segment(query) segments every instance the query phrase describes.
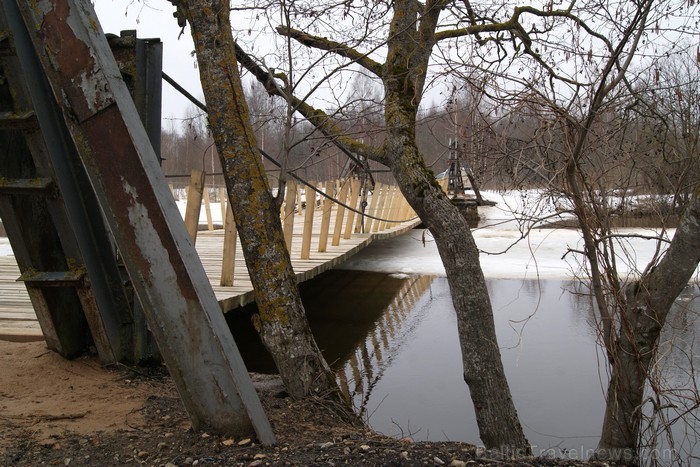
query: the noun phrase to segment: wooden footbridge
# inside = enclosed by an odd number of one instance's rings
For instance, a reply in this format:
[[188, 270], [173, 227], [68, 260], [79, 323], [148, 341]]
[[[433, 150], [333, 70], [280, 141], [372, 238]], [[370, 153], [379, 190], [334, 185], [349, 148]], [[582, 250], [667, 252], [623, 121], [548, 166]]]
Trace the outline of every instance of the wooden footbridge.
[[[0, 212], [14, 255], [0, 257], [0, 321], [16, 332], [36, 333], [34, 314], [49, 348], [68, 358], [93, 344], [102, 362], [141, 361], [155, 347], [168, 367], [195, 430], [206, 428], [233, 435], [248, 435], [253, 429], [262, 445], [277, 442], [222, 313], [252, 300], [253, 293], [237, 248], [232, 211], [227, 208], [223, 231], [198, 232], [203, 183], [196, 183], [189, 193], [184, 222], [159, 164], [160, 80], [158, 45], [123, 39], [114, 53], [88, 0], [4, 0], [0, 4], [0, 188]], [[287, 246], [300, 282], [329, 269], [377, 237], [399, 234], [416, 223], [410, 210], [392, 186], [363, 187], [358, 178], [350, 177], [344, 182], [305, 187], [306, 209], [295, 183], [288, 183], [281, 212]]]
[[[320, 183], [318, 190], [329, 196], [316, 195], [317, 201], [299, 210], [297, 201], [312, 189], [300, 190], [294, 185], [287, 191], [286, 198], [293, 197], [292, 202], [283, 204], [281, 215], [286, 237], [290, 240], [292, 263], [299, 282], [303, 282], [339, 265], [375, 240], [397, 236], [415, 227], [419, 222], [396, 186], [377, 184], [364, 200], [368, 207], [363, 215], [361, 208], [363, 194], [356, 180], [346, 180], [347, 185], [339, 181]], [[223, 312], [229, 312], [254, 301], [254, 293], [231, 218], [225, 203], [210, 202], [211, 198], [224, 200], [223, 189], [203, 188], [201, 173], [194, 173], [188, 191], [188, 201], [183, 217], [198, 254]], [[19, 280], [20, 271], [14, 256], [0, 256], [0, 339], [20, 341], [40, 340], [44, 338], [25, 285]], [[215, 225], [211, 209], [221, 209], [221, 219], [226, 219], [224, 225]]]

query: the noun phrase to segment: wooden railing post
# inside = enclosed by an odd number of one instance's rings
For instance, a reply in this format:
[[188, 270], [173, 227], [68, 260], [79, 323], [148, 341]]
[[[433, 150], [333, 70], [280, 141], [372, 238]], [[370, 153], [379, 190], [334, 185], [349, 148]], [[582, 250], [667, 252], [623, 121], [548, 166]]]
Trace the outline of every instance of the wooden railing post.
[[387, 220], [393, 220], [394, 209], [395, 207], [396, 187], [392, 185], [388, 187], [388, 197], [387, 201], [385, 205], [385, 213], [382, 217], [385, 219], [380, 224], [380, 231], [386, 230], [388, 226], [394, 223], [388, 223]]
[[205, 212], [207, 221], [207, 227], [209, 231], [214, 230], [211, 212], [210, 197], [210, 191], [203, 186], [203, 196], [205, 208]]
[[[377, 184], [375, 188], [375, 192], [373, 196], [377, 197], [376, 209], [372, 215], [377, 218], [382, 218], [387, 196], [387, 190], [388, 186], [381, 184]], [[371, 225], [371, 229], [367, 229], [372, 232], [378, 232], [381, 221], [378, 219], [373, 219]]]
[[401, 203], [400, 207], [401, 207], [399, 214], [399, 219], [403, 221], [407, 220], [411, 217], [410, 214], [410, 206], [408, 202], [405, 197], [401, 194]]
[[296, 203], [298, 207], [298, 215], [300, 216], [304, 215], [303, 214], [302, 190], [303, 191], [305, 192], [305, 189], [303, 189], [301, 184], [297, 184], [295, 180], [296, 190]]
[[234, 216], [229, 202], [224, 219], [224, 240], [223, 251], [222, 268], [220, 284], [222, 286], [233, 286], [234, 278], [236, 250], [237, 232]]
[[284, 221], [283, 226], [285, 241], [288, 251], [291, 252], [294, 224], [294, 214], [297, 196], [297, 183], [292, 179], [287, 181], [285, 197]]
[[220, 204], [221, 214], [221, 218], [224, 223], [224, 229], [225, 227], [225, 223], [227, 215], [227, 206], [228, 202], [227, 195], [227, 189], [224, 187], [218, 189], [218, 193]]
[[[344, 205], [338, 204], [335, 221], [332, 242], [332, 246], [337, 246], [339, 245], [342, 232], [343, 221], [345, 209]], [[344, 184], [341, 180], [341, 187], [340, 191], [338, 195], [338, 202], [344, 204], [345, 204], [349, 187], [349, 183], [346, 181]]]
[[306, 203], [302, 241], [301, 254], [300, 259], [305, 260], [309, 259], [310, 255], [311, 242], [313, 230], [313, 225], [316, 202], [316, 192], [307, 187], [306, 186], [305, 193]]
[[[399, 196], [401, 196], [401, 192], [397, 186], [391, 186], [391, 201], [389, 205], [389, 211], [386, 217], [388, 221], [389, 220], [395, 220], [399, 218], [396, 215], [396, 209], [398, 206], [399, 200]], [[393, 227], [397, 224], [393, 222], [385, 222], [382, 230], [386, 230]]]
[[187, 231], [194, 245], [196, 240], [199, 223], [199, 219], [201, 208], [203, 189], [205, 176], [204, 172], [196, 169], [191, 171], [191, 181], [187, 191], [187, 201], [185, 215], [185, 223]]
[[349, 210], [347, 220], [343, 237], [345, 239], [350, 239], [351, 237], [354, 222], [355, 214], [356, 214], [354, 210], [356, 210], [359, 197], [359, 192], [361, 184], [359, 179], [353, 177], [350, 182], [351, 195], [351, 199], [348, 205], [352, 210]]
[[[396, 218], [397, 193], [398, 189], [397, 186], [392, 186], [389, 192], [392, 195], [389, 199], [389, 206], [387, 207], [387, 211], [386, 216], [383, 216], [388, 220], [395, 220]], [[389, 229], [395, 225], [393, 222], [386, 222], [386, 220], [382, 226], [382, 230]]]
[[[368, 214], [367, 206], [367, 199], [368, 195], [366, 189], [363, 197], [363, 188], [361, 185], [358, 192], [360, 197], [358, 205], [356, 208], [359, 212], [356, 217], [357, 218], [354, 229], [354, 233], [364, 233], [364, 228], [365, 215]], [[365, 204], [364, 210], [362, 205], [363, 201]]]
[[[402, 213], [404, 206], [405, 200], [401, 191], [398, 185], [395, 189], [395, 197], [393, 211], [393, 215], [390, 219], [401, 221], [403, 221]], [[392, 228], [399, 225], [398, 221], [394, 223], [389, 223], [387, 228]]]
[[[369, 190], [365, 190], [365, 196], [362, 200], [368, 203], [364, 210], [365, 215], [375, 215], [371, 214], [376, 210], [377, 204], [377, 196], [373, 196], [376, 194], [378, 184], [375, 188], [370, 199]], [[357, 225], [355, 228], [355, 232], [362, 233], [370, 233], [370, 227], [372, 224], [372, 219], [366, 218], [365, 216], [361, 216], [357, 218]]]
[[[322, 208], [322, 221], [319, 236], [318, 252], [325, 252], [326, 250], [329, 231], [330, 226], [331, 212], [333, 205], [333, 201], [327, 197], [323, 197]], [[335, 183], [331, 181], [326, 181], [324, 185], [324, 193], [327, 195], [331, 195], [333, 191], [331, 187], [335, 187]]]
[[[380, 184], [375, 182], [375, 186], [370, 199], [366, 214], [370, 216], [376, 216], [376, 211], [377, 203], [379, 196]], [[364, 233], [370, 233], [373, 220], [374, 219], [368, 218], [364, 227]]]
[[383, 220], [378, 221], [377, 232], [380, 232], [384, 230], [386, 225], [386, 219], [388, 219], [389, 213], [391, 206], [392, 197], [393, 193], [393, 186], [389, 185], [386, 185], [384, 192], [382, 211], [379, 217]]

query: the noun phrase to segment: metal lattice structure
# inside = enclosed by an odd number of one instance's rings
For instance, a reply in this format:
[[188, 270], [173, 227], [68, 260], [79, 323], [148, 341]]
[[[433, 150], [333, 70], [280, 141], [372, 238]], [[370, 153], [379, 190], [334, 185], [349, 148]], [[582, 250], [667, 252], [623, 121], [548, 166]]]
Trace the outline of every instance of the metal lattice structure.
[[[3, 0], [0, 18], [3, 73], [6, 79], [1, 124], [8, 137], [27, 144], [20, 158], [8, 153], [0, 162], [2, 182], [0, 212], [49, 346], [67, 356], [84, 345], [85, 321], [104, 361], [118, 360], [130, 346], [134, 317], [127, 288], [132, 288], [196, 430], [208, 427], [220, 432], [248, 433], [253, 427], [263, 445], [276, 441], [208, 280], [159, 167], [158, 160], [89, 0]], [[39, 228], [32, 228], [33, 218], [41, 221]], [[121, 263], [115, 260], [114, 247], [118, 250]]]

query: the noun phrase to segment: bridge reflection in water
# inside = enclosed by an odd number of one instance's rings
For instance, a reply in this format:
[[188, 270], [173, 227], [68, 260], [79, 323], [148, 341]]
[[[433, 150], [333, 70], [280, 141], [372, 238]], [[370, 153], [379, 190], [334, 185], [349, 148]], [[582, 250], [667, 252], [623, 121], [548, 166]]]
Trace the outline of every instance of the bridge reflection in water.
[[[429, 308], [416, 309], [416, 303], [429, 287], [433, 280], [432, 276], [399, 276], [395, 275], [379, 276], [377, 287], [383, 287], [383, 292], [392, 294], [388, 303], [382, 305], [382, 312], [376, 320], [364, 322], [366, 329], [351, 346], [345, 347], [351, 350], [334, 362], [341, 390], [353, 400], [360, 415], [365, 415], [368, 403], [375, 387], [400, 351], [402, 346], [406, 343]], [[344, 271], [345, 274], [357, 274], [357, 272]], [[370, 281], [373, 277], [363, 278]], [[355, 313], [363, 309], [356, 308]], [[395, 287], [384, 287], [390, 284]]]
[[[363, 271], [333, 270], [301, 285], [302, 296], [313, 333], [328, 362], [336, 371], [341, 390], [353, 400], [359, 413], [363, 415], [374, 388], [421, 320], [429, 308], [415, 309], [415, 304], [428, 289], [433, 281], [433, 277], [420, 275], [391, 275]], [[250, 323], [250, 315], [256, 311], [253, 304], [227, 314], [227, 319], [249, 371], [268, 373], [277, 372], [271, 358], [260, 342]]]

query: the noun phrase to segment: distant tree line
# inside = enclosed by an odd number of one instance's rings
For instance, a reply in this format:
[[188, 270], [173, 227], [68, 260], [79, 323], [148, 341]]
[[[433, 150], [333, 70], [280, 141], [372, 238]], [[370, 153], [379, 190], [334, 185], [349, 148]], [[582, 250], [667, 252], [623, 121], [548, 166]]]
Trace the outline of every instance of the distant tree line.
[[[688, 201], [694, 181], [700, 178], [699, 132], [700, 126], [700, 71], [693, 56], [673, 56], [658, 66], [637, 75], [633, 92], [622, 88], [596, 122], [589, 140], [584, 163], [591, 179], [595, 180], [601, 195], [670, 195], [662, 199], [675, 211], [680, 210]], [[472, 171], [481, 188], [499, 190], [558, 186], [562, 184], [567, 138], [567, 126], [547, 100], [534, 93], [524, 93], [510, 100], [494, 99], [468, 80], [454, 80], [450, 97], [445, 102], [428, 104], [420, 114], [416, 128], [416, 140], [428, 166], [437, 174], [446, 171], [450, 140], [455, 140], [460, 158]], [[185, 184], [192, 169], [203, 170], [209, 174], [218, 174], [222, 169], [203, 113], [191, 105], [185, 118], [162, 132], [163, 169], [174, 185]], [[306, 120], [300, 117], [291, 121], [289, 150], [286, 155], [288, 170], [312, 183], [347, 176], [348, 157]], [[363, 75], [357, 75], [347, 101], [338, 108], [326, 110], [348, 134], [369, 144], [380, 145], [385, 138], [383, 97], [379, 85]], [[250, 109], [251, 124], [261, 148], [275, 160], [281, 161], [284, 154], [285, 104], [270, 97], [257, 82], [251, 82], [245, 89]], [[384, 182], [392, 179], [383, 166], [369, 161], [375, 179]], [[272, 186], [276, 186], [279, 168], [265, 158], [264, 163]], [[222, 176], [208, 176], [208, 183], [223, 186]]]

